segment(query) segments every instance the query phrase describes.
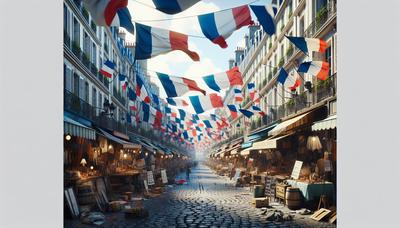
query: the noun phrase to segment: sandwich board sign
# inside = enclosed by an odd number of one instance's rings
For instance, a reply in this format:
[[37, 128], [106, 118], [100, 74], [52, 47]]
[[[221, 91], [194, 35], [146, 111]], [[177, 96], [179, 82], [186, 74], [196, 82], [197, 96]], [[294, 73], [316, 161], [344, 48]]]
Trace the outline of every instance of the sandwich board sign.
[[150, 186], [155, 184], [153, 173], [152, 171], [147, 171], [147, 182], [149, 183], [146, 183]]
[[298, 179], [300, 175], [301, 168], [303, 163], [302, 161], [297, 161], [296, 159], [296, 161], [293, 168], [291, 176], [294, 179]]
[[161, 172], [162, 183], [164, 184], [168, 183], [168, 181], [166, 171], [165, 169], [162, 169]]

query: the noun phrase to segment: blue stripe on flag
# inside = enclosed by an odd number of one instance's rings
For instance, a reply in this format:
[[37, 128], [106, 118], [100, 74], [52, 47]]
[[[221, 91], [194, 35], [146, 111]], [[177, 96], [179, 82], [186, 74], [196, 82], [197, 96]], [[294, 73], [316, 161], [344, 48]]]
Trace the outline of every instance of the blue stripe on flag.
[[272, 35], [275, 33], [276, 29], [274, 18], [275, 15], [270, 15], [267, 10], [265, 6], [262, 6], [250, 5], [250, 7], [256, 16], [259, 22], [263, 28], [265, 32], [271, 36]]
[[120, 26], [124, 28], [129, 32], [132, 34], [134, 34], [134, 26], [132, 22], [131, 16], [127, 7], [126, 7], [118, 10], [117, 13], [119, 18], [120, 24]]
[[277, 81], [281, 83], [283, 86], [288, 76], [288, 73], [283, 69], [285, 68], [281, 68], [278, 75]]
[[180, 109], [178, 109], [180, 115], [180, 119], [183, 120], [184, 120], [186, 116], [186, 112], [184, 110]]
[[203, 120], [203, 122], [207, 128], [212, 128], [212, 126], [209, 120]]
[[294, 37], [286, 36], [286, 38], [287, 38], [297, 47], [305, 53], [308, 53], [307, 43], [305, 39], [306, 38], [300, 37]]
[[144, 102], [142, 102], [142, 110], [143, 120], [144, 122], [148, 122], [149, 121], [150, 113], [150, 106]]
[[307, 73], [311, 65], [311, 62], [304, 62], [301, 64], [300, 65], [298, 69], [298, 73], [299, 72]]
[[203, 77], [204, 80], [208, 87], [218, 92], [222, 89], [217, 85], [217, 84], [215, 80], [215, 79], [214, 75], [211, 75]]
[[190, 96], [189, 98], [194, 109], [197, 114], [202, 113], [204, 112], [204, 108], [203, 110], [201, 103], [200, 102], [199, 96]]
[[136, 33], [137, 31], [136, 37], [135, 59], [147, 59], [151, 57], [152, 51], [152, 42], [151, 27], [137, 23], [136, 24]]
[[167, 97], [176, 97], [178, 96], [174, 85], [172, 81], [167, 74], [159, 73], [157, 72], [158, 77], [162, 84], [165, 91], [167, 95]]
[[245, 109], [239, 109], [240, 112], [248, 118], [250, 118], [254, 113]]
[[218, 31], [215, 20], [214, 13], [209, 13], [211, 14], [207, 14], [198, 16], [199, 24], [200, 22], [201, 29], [203, 33], [207, 38], [211, 40], [211, 41], [220, 36], [220, 35], [218, 32]]
[[182, 11], [179, 4], [178, 4], [177, 0], [153, 0], [153, 2], [156, 8], [157, 9], [165, 13], [169, 14], [173, 14], [178, 13]]
[[170, 97], [166, 98], [168, 104], [172, 105], [177, 106], [177, 105], [173, 98], [168, 98]]

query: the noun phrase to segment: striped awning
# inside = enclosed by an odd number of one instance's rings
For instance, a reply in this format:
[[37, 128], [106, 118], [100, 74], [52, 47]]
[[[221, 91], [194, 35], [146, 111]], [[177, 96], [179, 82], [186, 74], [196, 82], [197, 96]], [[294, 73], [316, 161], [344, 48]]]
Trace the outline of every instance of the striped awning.
[[315, 122], [312, 126], [312, 131], [317, 131], [324, 130], [335, 129], [336, 127], [336, 115], [332, 115], [323, 120]]
[[106, 131], [99, 128], [98, 129], [100, 134], [104, 136], [110, 140], [111, 140], [122, 145], [124, 149], [141, 149], [141, 145], [132, 143], [121, 139], [116, 137], [115, 136], [111, 134]]
[[92, 140], [95, 140], [96, 138], [96, 132], [95, 130], [80, 123], [66, 116], [64, 116], [64, 134], [69, 134], [73, 136], [80, 137]]

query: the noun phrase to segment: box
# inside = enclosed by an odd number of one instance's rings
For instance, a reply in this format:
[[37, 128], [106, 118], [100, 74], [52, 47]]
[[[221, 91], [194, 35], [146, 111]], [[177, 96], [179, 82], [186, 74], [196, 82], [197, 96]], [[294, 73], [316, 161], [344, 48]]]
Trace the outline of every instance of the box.
[[289, 185], [278, 183], [277, 185], [276, 183], [276, 188], [275, 197], [280, 199], [285, 200], [285, 198], [286, 188], [290, 186]]
[[253, 198], [253, 202], [252, 202], [255, 206], [256, 208], [267, 207], [269, 205], [269, 201], [268, 198], [261, 197], [263, 198]]

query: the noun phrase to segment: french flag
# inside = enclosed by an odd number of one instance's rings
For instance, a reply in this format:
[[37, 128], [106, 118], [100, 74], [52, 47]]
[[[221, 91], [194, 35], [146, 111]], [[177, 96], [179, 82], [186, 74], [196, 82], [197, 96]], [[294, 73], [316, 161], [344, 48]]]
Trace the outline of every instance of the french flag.
[[307, 54], [313, 51], [316, 52], [323, 52], [325, 51], [327, 47], [327, 43], [324, 40], [316, 38], [295, 37], [290, 36], [286, 36], [293, 44], [306, 54]]
[[326, 80], [328, 77], [329, 71], [329, 67], [330, 69], [329, 63], [322, 61], [311, 61], [307, 62], [304, 62], [299, 66], [298, 71], [299, 72], [307, 73], [315, 76], [319, 79], [322, 80]]
[[126, 29], [130, 33], [134, 34], [134, 27], [132, 21], [131, 16], [127, 7], [128, 3], [128, 0], [83, 0], [84, 7], [89, 11], [92, 18], [95, 23], [99, 26], [113, 26], [122, 27]]
[[114, 72], [115, 64], [112, 62], [108, 60], [105, 61], [107, 62], [105, 62], [100, 70], [100, 73], [104, 75], [105, 77], [112, 78]]
[[225, 72], [212, 75], [210, 75], [203, 77], [203, 79], [209, 88], [218, 92], [229, 87], [237, 85], [243, 85], [243, 79], [238, 67], [237, 66]]
[[139, 60], [148, 59], [157, 55], [166, 53], [171, 51], [178, 50], [185, 52], [191, 59], [195, 61], [199, 61], [200, 59], [199, 55], [195, 52], [189, 50], [188, 43], [188, 36], [177, 32], [167, 30], [148, 26], [142, 24], [136, 23], [136, 39], [135, 58]]
[[141, 78], [137, 75], [136, 80], [136, 94], [140, 99], [146, 103], [150, 103], [150, 98], [145, 87]]
[[119, 73], [118, 78], [121, 84], [122, 89], [125, 91], [127, 87], [128, 83], [127, 76], [120, 74]]
[[167, 95], [167, 97], [177, 97], [181, 96], [190, 91], [197, 91], [202, 93], [205, 95], [206, 92], [202, 89], [198, 87], [196, 81], [182, 77], [176, 77], [161, 73], [157, 73], [157, 75], [163, 87], [165, 92]]
[[250, 5], [251, 10], [253, 11], [257, 18], [263, 29], [268, 35], [272, 36], [276, 31], [276, 24], [274, 18], [277, 12], [277, 8], [275, 4], [269, 4], [265, 6]]
[[295, 84], [294, 82], [293, 86], [291, 86], [288, 88], [292, 91], [296, 90], [296, 88], [300, 86], [301, 82], [301, 80], [299, 76], [297, 76], [295, 80]]
[[238, 106], [234, 105], [227, 105], [228, 108], [230, 112], [232, 118], [235, 119], [238, 117], [238, 108], [239, 110]]
[[256, 88], [255, 89], [255, 84], [253, 83], [248, 83], [247, 88], [248, 86], [249, 95], [252, 101], [257, 104], [260, 102], [260, 97], [258, 92]]
[[208, 110], [216, 108], [223, 107], [223, 101], [222, 97], [215, 93], [213, 93], [206, 96], [189, 96], [189, 101], [193, 108], [195, 113], [198, 114], [202, 113]]
[[175, 98], [170, 97], [166, 98], [168, 104], [175, 106], [189, 106], [188, 102], [183, 98], [178, 98], [180, 97], [176, 98]]
[[235, 103], [241, 103], [243, 100], [242, 90], [242, 86], [237, 86], [233, 88]]
[[154, 6], [155, 4], [156, 9], [167, 14], [174, 14], [179, 13], [189, 8], [201, 0], [153, 0]]
[[211, 13], [198, 16], [198, 19], [203, 33], [209, 40], [223, 48], [227, 47], [226, 39], [236, 30], [240, 29], [241, 27], [253, 24], [250, 11], [248, 5], [242, 6], [214, 13]]
[[250, 118], [255, 114], [257, 113], [262, 116], [265, 116], [265, 113], [257, 106], [253, 106], [249, 109], [239, 109], [239, 110], [242, 114], [248, 118]]

